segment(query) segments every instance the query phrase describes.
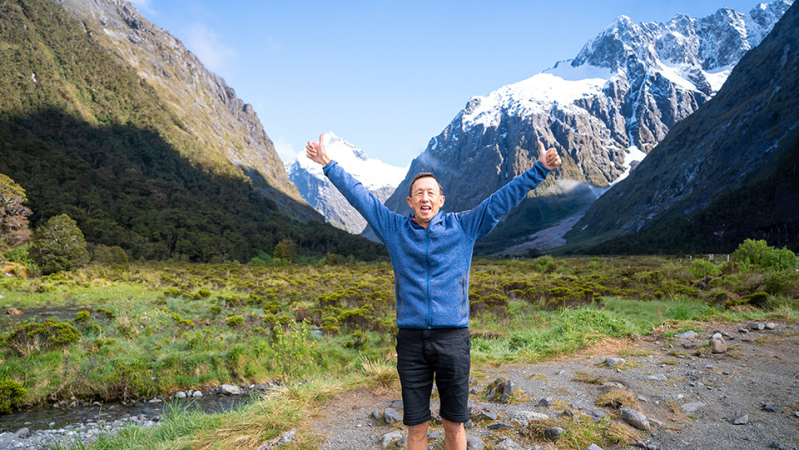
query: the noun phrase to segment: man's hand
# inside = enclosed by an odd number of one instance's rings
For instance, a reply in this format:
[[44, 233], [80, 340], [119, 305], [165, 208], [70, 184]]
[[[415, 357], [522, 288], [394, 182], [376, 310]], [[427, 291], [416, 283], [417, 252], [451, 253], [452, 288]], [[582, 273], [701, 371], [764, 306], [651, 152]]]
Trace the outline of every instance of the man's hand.
[[306, 156], [313, 161], [325, 166], [331, 162], [331, 158], [328, 157], [325, 148], [323, 141], [324, 134], [319, 135], [319, 141], [318, 143], [310, 141], [309, 140], [306, 146]]
[[540, 141], [536, 141], [539, 149], [539, 160], [544, 167], [549, 170], [552, 170], [560, 166], [562, 162], [555, 148], [550, 149], [545, 151], [543, 143]]

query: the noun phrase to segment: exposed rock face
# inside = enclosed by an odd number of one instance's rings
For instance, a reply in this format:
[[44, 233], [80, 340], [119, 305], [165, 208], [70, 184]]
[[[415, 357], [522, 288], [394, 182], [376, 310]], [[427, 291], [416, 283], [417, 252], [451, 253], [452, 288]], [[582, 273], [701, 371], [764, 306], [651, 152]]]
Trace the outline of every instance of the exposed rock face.
[[274, 200], [283, 211], [301, 220], [320, 220], [319, 215], [305, 202], [289, 179], [272, 143], [251, 106], [237, 97], [235, 91], [219, 76], [207, 70], [196, 56], [187, 50], [182, 43], [168, 32], [149, 22], [129, 2], [118, 0], [60, 0], [61, 4], [84, 24], [87, 33], [115, 54], [124, 62], [134, 67], [139, 75], [152, 85], [187, 133], [192, 134], [204, 146], [190, 151], [206, 154], [187, 154], [189, 158], [206, 164], [217, 165], [232, 164], [252, 180], [254, 186], [265, 196]]
[[[756, 7], [746, 15], [725, 8], [710, 16], [698, 20], [680, 14], [667, 23], [634, 24], [627, 17], [620, 17], [583, 48], [577, 56], [527, 80], [501, 88], [485, 97], [473, 97], [442, 133], [432, 139], [423, 153], [412, 162], [406, 178], [386, 204], [396, 212], [408, 212], [403, 196], [413, 175], [422, 171], [433, 171], [442, 182], [447, 198], [446, 211], [458, 211], [472, 208], [488, 195], [531, 166], [537, 159], [536, 139], [559, 150], [564, 162], [556, 178], [576, 180], [603, 189], [627, 176], [635, 161], [641, 161], [673, 126], [694, 112], [718, 91], [732, 67], [749, 49], [758, 44], [791, 3], [786, 0]], [[544, 186], [554, 184], [550, 178]]]
[[[664, 141], [640, 165], [627, 180], [615, 186], [595, 203], [567, 237], [571, 242], [605, 233], [620, 235], [655, 229], [672, 230], [677, 222], [688, 220], [705, 249], [731, 250], [743, 240], [742, 236], [768, 240], [771, 245], [795, 245], [799, 240], [799, 188], [795, 183], [798, 165], [799, 125], [796, 112], [799, 108], [799, 44], [799, 6], [794, 4], [759, 46], [746, 54], [732, 72], [724, 86], [714, 98], [672, 130]], [[663, 242], [676, 241], [680, 236], [669, 236], [664, 232], [657, 237]], [[711, 206], [715, 207], [712, 214], [693, 217]]]
[[[302, 197], [324, 216], [328, 222], [353, 234], [361, 234], [367, 226], [366, 221], [347, 201], [323, 173], [321, 166], [309, 160], [305, 155], [301, 154], [289, 165], [287, 171], [292, 182], [296, 184]], [[386, 164], [378, 160], [369, 158], [363, 151], [332, 133], [326, 133], [324, 139], [325, 146], [329, 156], [336, 161], [367, 188], [383, 203], [389, 198], [405, 175], [407, 169]]]

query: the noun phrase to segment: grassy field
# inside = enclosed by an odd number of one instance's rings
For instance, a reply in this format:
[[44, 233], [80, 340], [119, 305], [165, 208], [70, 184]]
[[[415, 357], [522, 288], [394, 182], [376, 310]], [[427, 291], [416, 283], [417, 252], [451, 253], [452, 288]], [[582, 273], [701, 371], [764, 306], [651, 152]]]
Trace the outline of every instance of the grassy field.
[[[209, 416], [187, 411], [172, 411], [158, 430], [127, 429], [119, 436], [100, 439], [95, 448], [234, 448], [234, 440], [246, 435], [252, 442], [239, 441], [236, 445], [255, 445], [294, 427], [302, 427], [311, 409], [340, 391], [365, 386], [394, 386], [396, 380], [394, 350], [394, 277], [389, 263], [273, 266], [138, 263], [121, 266], [94, 266], [77, 271], [31, 279], [8, 277], [0, 278], [1, 304], [9, 314], [0, 316], [0, 380], [12, 380], [25, 388], [24, 398], [16, 398], [14, 406], [77, 398], [111, 401], [212, 387], [223, 383], [256, 384], [280, 379], [285, 387], [235, 412]], [[555, 258], [546, 256], [532, 260], [476, 260], [472, 268], [470, 294], [474, 370], [506, 362], [534, 362], [570, 353], [608, 338], [627, 339], [664, 327], [676, 333], [703, 321], [734, 321], [770, 318], [796, 322], [799, 312], [799, 274], [794, 270], [763, 270], [756, 266], [671, 257]], [[293, 448], [316, 448], [315, 436], [300, 435]]]

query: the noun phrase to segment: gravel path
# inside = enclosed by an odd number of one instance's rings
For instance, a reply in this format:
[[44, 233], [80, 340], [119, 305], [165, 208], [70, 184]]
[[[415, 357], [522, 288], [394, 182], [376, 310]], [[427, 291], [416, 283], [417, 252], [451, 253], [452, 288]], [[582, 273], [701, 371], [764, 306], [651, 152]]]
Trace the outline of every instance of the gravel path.
[[[525, 442], [518, 432], [521, 426], [510, 419], [521, 412], [534, 412], [557, 418], [565, 408], [587, 407], [621, 421], [619, 411], [594, 405], [597, 398], [613, 389], [624, 389], [637, 395], [641, 411], [653, 426], [639, 448], [679, 450], [714, 449], [769, 449], [799, 450], [799, 326], [776, 324], [776, 328], [741, 332], [749, 324], [705, 324], [706, 329], [692, 338], [666, 339], [662, 336], [647, 336], [635, 342], [611, 343], [593, 348], [561, 360], [529, 365], [507, 365], [474, 373], [472, 402], [477, 406], [498, 412], [498, 419], [477, 422], [466, 432], [480, 439], [486, 448], [499, 447], [504, 438], [509, 438], [525, 449], [557, 448], [550, 442]], [[333, 450], [381, 448], [381, 437], [395, 430], [407, 435], [401, 424], [387, 425], [372, 418], [373, 410], [383, 411], [400, 397], [398, 390], [375, 392], [361, 390], [344, 394], [322, 407], [310, 431], [326, 439], [322, 449]], [[511, 380], [514, 389], [523, 391], [527, 401], [509, 405], [485, 402], [483, 394], [488, 384], [500, 377]], [[713, 334], [721, 331], [728, 348], [725, 353], [712, 354], [706, 345]], [[573, 380], [579, 373], [607, 380], [605, 386]], [[493, 431], [487, 427], [503, 422], [513, 424], [513, 429]], [[538, 406], [546, 397], [555, 401], [553, 407]], [[443, 436], [429, 441], [432, 449]], [[431, 432], [442, 432], [439, 426], [431, 426]], [[617, 364], [609, 368], [608, 362]]]

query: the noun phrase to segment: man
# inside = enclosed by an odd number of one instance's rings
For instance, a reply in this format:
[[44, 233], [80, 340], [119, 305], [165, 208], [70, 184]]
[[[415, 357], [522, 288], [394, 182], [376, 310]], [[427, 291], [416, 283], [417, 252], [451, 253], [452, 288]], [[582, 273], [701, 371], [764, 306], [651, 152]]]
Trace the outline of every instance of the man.
[[432, 173], [421, 173], [412, 180], [407, 201], [413, 212], [410, 216], [402, 216], [390, 211], [360, 183], [327, 156], [323, 140], [324, 135], [320, 135], [318, 143], [309, 141], [306, 147], [306, 157], [323, 166], [324, 173], [345, 197], [365, 218], [381, 241], [387, 246], [394, 271], [398, 334], [397, 339], [398, 370], [401, 382], [404, 414], [403, 421], [408, 428], [408, 450], [427, 449], [427, 430], [431, 418], [430, 399], [434, 380], [438, 390], [441, 404], [440, 413], [445, 432], [445, 450], [467, 449], [464, 423], [469, 419], [467, 411], [470, 363], [469, 310], [468, 282], [474, 242], [489, 233], [503, 216], [514, 207], [554, 169], [562, 163], [554, 148], [545, 152], [542, 142], [538, 142], [539, 160], [533, 167], [504, 186], [470, 211], [455, 214], [439, 212], [445, 201], [441, 185]]

